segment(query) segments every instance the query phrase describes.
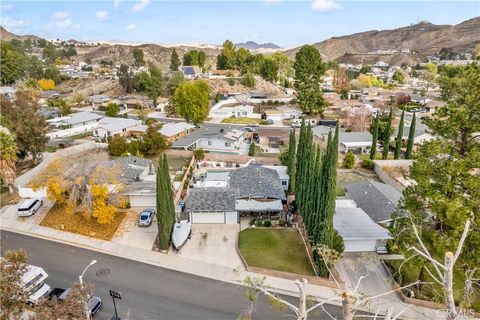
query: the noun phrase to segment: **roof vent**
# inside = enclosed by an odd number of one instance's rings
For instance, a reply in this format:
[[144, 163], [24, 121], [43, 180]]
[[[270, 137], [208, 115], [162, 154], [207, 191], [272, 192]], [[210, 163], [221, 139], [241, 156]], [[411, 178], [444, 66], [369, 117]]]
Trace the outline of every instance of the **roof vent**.
[[220, 133], [224, 133], [225, 131], [225, 129], [224, 128], [220, 128]]

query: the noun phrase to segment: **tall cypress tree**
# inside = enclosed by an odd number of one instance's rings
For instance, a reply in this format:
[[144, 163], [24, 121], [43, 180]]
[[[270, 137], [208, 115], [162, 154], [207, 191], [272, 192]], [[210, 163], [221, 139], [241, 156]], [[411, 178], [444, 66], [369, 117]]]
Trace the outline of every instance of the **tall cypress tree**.
[[296, 140], [295, 129], [292, 129], [290, 133], [289, 144], [289, 152], [288, 150], [289, 158], [289, 165], [288, 169], [289, 179], [289, 189], [290, 193], [295, 193], [296, 170]]
[[296, 167], [296, 179], [295, 188], [296, 186], [295, 195], [295, 200], [298, 208], [300, 208], [301, 200], [302, 180], [304, 177], [303, 167], [304, 161], [304, 156], [305, 134], [305, 123], [303, 119], [300, 130], [299, 142], [297, 150], [296, 161], [297, 166]]
[[391, 107], [390, 109], [390, 113], [389, 113], [387, 126], [385, 130], [384, 137], [383, 146], [382, 159], [385, 160], [387, 159], [389, 150], [390, 141], [392, 130], [392, 123], [393, 111]]
[[375, 160], [377, 147], [378, 139], [379, 122], [379, 118], [378, 113], [377, 114], [373, 121], [372, 139], [372, 143], [370, 151], [370, 158], [371, 160]]
[[175, 211], [173, 201], [173, 191], [172, 191], [168, 165], [167, 156], [165, 155], [160, 157], [156, 173], [156, 178], [157, 192], [156, 199], [158, 231], [158, 243], [161, 250], [168, 250], [170, 243], [171, 234], [175, 218]]
[[396, 139], [396, 143], [394, 155], [394, 159], [399, 159], [401, 151], [402, 143], [403, 132], [404, 126], [404, 116], [405, 112], [403, 109], [401, 116], [400, 122], [398, 127], [398, 131]]
[[330, 130], [328, 137], [326, 153], [322, 163], [320, 183], [320, 193], [318, 197], [317, 206], [317, 212], [315, 224], [314, 239], [314, 243], [321, 243], [321, 241], [325, 226], [324, 223], [325, 211], [326, 195], [328, 188], [328, 178], [327, 173], [330, 161], [332, 154], [331, 150], [332, 144], [332, 134]]
[[412, 157], [413, 148], [414, 142], [415, 133], [416, 119], [416, 113], [413, 113], [413, 116], [409, 131], [408, 143], [407, 144], [405, 159], [411, 159]]
[[322, 168], [324, 153], [322, 149], [317, 145], [316, 157], [315, 161], [314, 174], [314, 179], [313, 184], [314, 190], [312, 202], [312, 213], [309, 218], [309, 223], [310, 227], [309, 234], [309, 238], [313, 240], [315, 239], [318, 228], [319, 205], [320, 197], [322, 192], [321, 187], [322, 172]]

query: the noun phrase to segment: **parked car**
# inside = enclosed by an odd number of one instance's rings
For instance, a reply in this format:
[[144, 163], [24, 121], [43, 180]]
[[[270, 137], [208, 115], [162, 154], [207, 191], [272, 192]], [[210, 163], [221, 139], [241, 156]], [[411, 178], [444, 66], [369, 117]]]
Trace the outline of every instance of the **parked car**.
[[[90, 314], [91, 318], [92, 317], [98, 313], [102, 306], [102, 299], [96, 296], [91, 296], [88, 303]], [[52, 300], [55, 296], [60, 302], [64, 301], [71, 290], [71, 288], [65, 289], [59, 288], [55, 288], [50, 292], [49, 299], [50, 300]]]
[[246, 127], [242, 128], [242, 131], [249, 132], [254, 132], [255, 130], [254, 128], [250, 127]]
[[138, 222], [138, 226], [143, 227], [147, 227], [151, 225], [153, 221], [153, 218], [155, 214], [155, 209], [149, 208], [148, 209], [144, 209], [140, 214]]
[[18, 216], [25, 217], [30, 216], [36, 213], [38, 210], [43, 204], [43, 200], [34, 198], [35, 199], [30, 199], [23, 202], [18, 208]]

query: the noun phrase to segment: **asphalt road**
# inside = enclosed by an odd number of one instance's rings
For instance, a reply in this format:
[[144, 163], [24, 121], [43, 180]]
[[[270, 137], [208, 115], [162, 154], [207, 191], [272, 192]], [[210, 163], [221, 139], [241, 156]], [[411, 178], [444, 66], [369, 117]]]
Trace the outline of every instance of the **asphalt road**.
[[[109, 295], [109, 288], [122, 293], [122, 300], [117, 302], [117, 309], [122, 320], [191, 319], [236, 319], [250, 304], [244, 296], [245, 288], [239, 286], [183, 273], [75, 247], [10, 232], [1, 231], [1, 248], [2, 256], [5, 250], [22, 248], [26, 250], [31, 264], [43, 267], [49, 275], [46, 282], [53, 287], [68, 288], [77, 280], [78, 276], [93, 258], [99, 261], [85, 273], [84, 281], [94, 285], [94, 294], [102, 298], [104, 304], [101, 311], [96, 315], [95, 320], [109, 320], [114, 313], [112, 301]], [[254, 308], [253, 319], [271, 319], [290, 318], [287, 313], [280, 313], [272, 308], [262, 296]], [[333, 315], [341, 319], [341, 308], [330, 304], [326, 309]], [[332, 319], [324, 313], [311, 314], [308, 319]], [[298, 302], [295, 297], [286, 297], [291, 302]]]

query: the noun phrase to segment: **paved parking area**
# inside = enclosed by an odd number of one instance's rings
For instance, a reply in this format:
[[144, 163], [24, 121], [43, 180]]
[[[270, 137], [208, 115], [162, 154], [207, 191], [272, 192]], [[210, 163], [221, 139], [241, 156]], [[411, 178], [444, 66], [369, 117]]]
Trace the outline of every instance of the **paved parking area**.
[[237, 268], [242, 269], [242, 263], [237, 253], [236, 248], [237, 237], [240, 230], [239, 224], [232, 225], [216, 224], [194, 224], [192, 227], [192, 235], [181, 249], [179, 252], [174, 253], [186, 258], [197, 260], [209, 263], [231, 267], [233, 269]]
[[130, 209], [122, 223], [117, 230], [114, 236], [111, 241], [113, 242], [145, 249], [151, 250], [155, 241], [158, 231], [157, 221], [155, 216], [152, 224], [148, 227], [139, 227], [137, 223], [139, 215], [142, 209], [134, 208], [136, 209]]
[[[356, 287], [361, 276], [367, 276], [360, 283], [358, 290], [359, 293], [373, 296], [391, 291], [393, 289], [388, 282], [388, 274], [384, 269], [379, 259], [375, 253], [345, 253], [341, 261], [337, 262], [336, 266], [342, 277], [347, 287], [352, 290]], [[396, 301], [398, 299], [397, 294], [393, 293], [385, 297]]]
[[18, 203], [11, 205], [6, 206], [1, 209], [1, 215], [2, 219], [17, 220], [21, 222], [33, 224], [40, 224], [43, 219], [53, 205], [54, 203], [45, 198], [43, 198], [44, 203], [43, 204], [36, 213], [31, 216], [27, 217], [18, 217], [18, 208], [20, 204], [29, 199], [21, 199]]

